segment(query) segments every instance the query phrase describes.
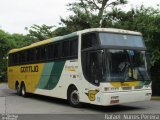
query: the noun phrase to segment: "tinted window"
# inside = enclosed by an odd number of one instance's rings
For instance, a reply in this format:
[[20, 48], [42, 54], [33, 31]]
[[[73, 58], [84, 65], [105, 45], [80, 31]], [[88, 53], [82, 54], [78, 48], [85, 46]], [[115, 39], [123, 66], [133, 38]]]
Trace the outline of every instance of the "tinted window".
[[98, 42], [97, 40], [96, 33], [88, 33], [90, 34], [86, 34], [82, 35], [82, 49], [88, 48], [91, 47], [96, 46]]
[[86, 79], [87, 80], [91, 83], [97, 85], [99, 85], [99, 82], [102, 81], [102, 74], [103, 72], [102, 67], [103, 69], [102, 64], [102, 58], [103, 60], [102, 54], [101, 54], [97, 51], [85, 51], [83, 52], [82, 53], [82, 65], [83, 73]]
[[138, 35], [140, 36], [132, 35], [123, 34], [107, 33], [99, 33], [100, 40], [102, 45], [118, 46], [122, 46], [133, 47], [145, 47], [142, 37], [143, 36]]
[[36, 48], [36, 55], [35, 53], [36, 57], [36, 61], [40, 60], [40, 48]]
[[62, 44], [62, 57], [69, 57], [70, 55], [70, 44], [69, 43], [71, 42], [67, 41], [64, 41]]
[[17, 65], [19, 61], [19, 54], [15, 54], [15, 64]]
[[29, 49], [31, 50], [27, 50], [27, 62], [31, 62], [35, 60], [35, 49]]
[[54, 46], [54, 59], [57, 59], [61, 57], [61, 48], [60, 43], [56, 43]]
[[41, 47], [40, 50], [41, 54], [40, 52], [40, 60], [46, 60], [47, 56], [47, 50], [45, 46], [43, 47]]
[[9, 55], [8, 64], [9, 66], [12, 65], [12, 60], [13, 62], [12, 58], [12, 54]]
[[71, 56], [78, 56], [78, 40], [72, 40], [70, 43], [70, 48], [71, 54], [70, 52]]
[[20, 53], [20, 58], [21, 62], [19, 63], [25, 63], [26, 61], [26, 53], [27, 52], [23, 51], [21, 52]]
[[78, 39], [77, 37], [75, 38], [67, 39], [67, 40], [59, 42], [55, 42], [51, 44], [42, 46], [38, 46], [38, 47], [26, 50], [24, 50], [19, 52], [13, 53], [9, 55], [9, 63], [8, 61], [9, 66], [14, 65], [30, 64], [35, 63], [46, 61], [47, 61], [51, 60], [70, 59], [74, 57], [78, 56]]
[[53, 44], [49, 45], [48, 45], [47, 49], [48, 48], [47, 52], [48, 50], [48, 59], [53, 59], [54, 55], [54, 45]]

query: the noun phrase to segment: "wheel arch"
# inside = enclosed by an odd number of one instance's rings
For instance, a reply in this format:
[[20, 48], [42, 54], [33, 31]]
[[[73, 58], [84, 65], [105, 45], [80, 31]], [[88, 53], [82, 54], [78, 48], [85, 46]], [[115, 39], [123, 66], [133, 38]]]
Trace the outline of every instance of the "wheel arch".
[[70, 92], [70, 90], [72, 90], [74, 88], [78, 90], [76, 86], [77, 85], [71, 84], [68, 86], [67, 93], [67, 100]]
[[[68, 86], [68, 89], [67, 89], [67, 99], [70, 105], [73, 107], [78, 108], [83, 106], [83, 104], [79, 98], [80, 98], [79, 93], [78, 93], [78, 88], [76, 87], [76, 85], [72, 84]], [[71, 100], [71, 98], [70, 98], [71, 96], [70, 96], [72, 94], [73, 95], [73, 90], [77, 90], [76, 94], [78, 95], [78, 103], [75, 103]], [[75, 93], [74, 94], [75, 94]], [[73, 96], [72, 96], [73, 97]], [[75, 98], [74, 99], [75, 99]]]
[[19, 81], [17, 79], [15, 82], [15, 86], [14, 86], [16, 90], [17, 85], [19, 85]]
[[24, 81], [21, 81], [20, 87], [22, 87], [22, 85], [24, 85], [27, 92], [27, 87]]
[[21, 85], [25, 85], [25, 82], [23, 81], [21, 81]]

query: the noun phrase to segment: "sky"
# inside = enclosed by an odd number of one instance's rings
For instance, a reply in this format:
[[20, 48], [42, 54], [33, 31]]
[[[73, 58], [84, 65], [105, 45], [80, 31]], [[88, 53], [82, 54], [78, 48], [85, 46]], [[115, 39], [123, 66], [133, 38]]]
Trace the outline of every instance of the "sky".
[[[12, 34], [13, 33], [27, 34], [27, 32], [25, 29], [25, 27], [29, 27], [33, 25], [34, 24], [40, 25], [44, 24], [54, 26], [58, 26], [58, 24], [60, 21], [60, 17], [66, 18], [71, 12], [67, 11], [67, 4], [77, 0], [0, 0], [0, 29], [4, 29], [3, 30]], [[160, 4], [160, 0], [128, 0], [128, 3], [129, 4], [125, 5], [123, 9], [128, 9], [132, 7], [140, 6], [142, 4], [147, 7], [151, 6], [153, 7], [157, 7], [157, 4]]]

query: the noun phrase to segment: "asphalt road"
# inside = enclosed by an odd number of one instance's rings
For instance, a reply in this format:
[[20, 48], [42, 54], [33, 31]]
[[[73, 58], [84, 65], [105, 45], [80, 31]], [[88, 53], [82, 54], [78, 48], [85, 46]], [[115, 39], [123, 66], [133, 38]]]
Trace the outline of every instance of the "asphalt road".
[[[107, 115], [114, 114], [118, 115], [121, 114], [160, 114], [160, 100], [153, 100], [144, 102], [140, 102], [124, 104], [120, 105], [105, 107], [98, 106], [86, 104], [83, 108], [74, 108], [68, 105], [67, 101], [65, 100], [58, 99], [54, 98], [35, 95], [31, 95], [27, 98], [24, 98], [19, 96], [15, 94], [15, 91], [8, 89], [6, 84], [0, 84], [0, 119], [4, 120], [8, 118], [7, 117], [14, 120], [27, 120], [31, 119], [36, 120], [73, 120], [82, 120], [86, 119], [91, 120], [102, 120], [109, 119]], [[123, 116], [118, 116], [121, 117]]]

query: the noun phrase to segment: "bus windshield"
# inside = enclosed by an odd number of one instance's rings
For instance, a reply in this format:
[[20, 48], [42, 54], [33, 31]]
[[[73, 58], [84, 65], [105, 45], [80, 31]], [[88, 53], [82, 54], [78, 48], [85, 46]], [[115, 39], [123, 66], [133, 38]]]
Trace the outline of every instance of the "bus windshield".
[[122, 34], [112, 33], [108, 33], [102, 32], [104, 33], [99, 33], [99, 38], [102, 46], [103, 45], [110, 46], [114, 46], [129, 47], [145, 47], [142, 36], [138, 35]]
[[147, 67], [145, 53], [144, 51], [132, 50], [115, 50], [111, 49], [113, 50], [109, 50], [108, 54], [109, 54], [108, 58], [109, 64], [108, 62], [109, 67], [109, 71], [110, 71], [108, 75], [105, 75], [104, 73], [103, 80], [108, 81], [126, 81], [139, 80], [143, 81], [146, 80], [150, 80], [150, 78], [147, 71]]

